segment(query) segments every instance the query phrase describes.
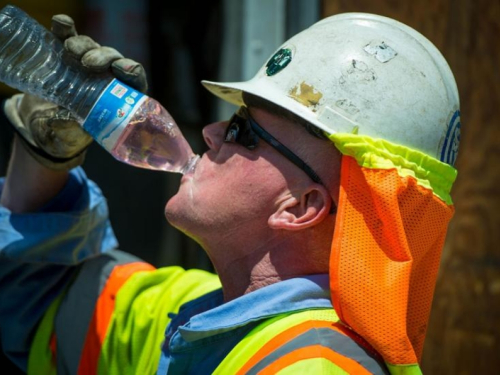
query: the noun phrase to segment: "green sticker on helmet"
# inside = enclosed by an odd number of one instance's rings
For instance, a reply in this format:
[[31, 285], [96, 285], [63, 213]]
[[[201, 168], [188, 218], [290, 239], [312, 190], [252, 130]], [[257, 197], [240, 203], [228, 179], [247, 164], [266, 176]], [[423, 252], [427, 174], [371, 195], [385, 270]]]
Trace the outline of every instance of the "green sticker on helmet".
[[282, 70], [291, 62], [292, 58], [292, 51], [287, 48], [283, 48], [276, 52], [268, 62], [266, 65], [266, 73], [268, 76], [272, 76], [276, 74]]

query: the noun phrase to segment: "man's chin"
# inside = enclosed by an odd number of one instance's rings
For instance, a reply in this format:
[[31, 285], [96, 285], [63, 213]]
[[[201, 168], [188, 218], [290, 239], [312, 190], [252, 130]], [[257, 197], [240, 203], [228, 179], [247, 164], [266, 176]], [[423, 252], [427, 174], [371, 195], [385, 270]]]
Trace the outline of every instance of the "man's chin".
[[197, 225], [193, 225], [193, 222], [186, 213], [185, 210], [177, 210], [176, 205], [172, 202], [175, 196], [167, 202], [165, 207], [164, 212], [166, 219], [170, 225], [180, 231], [203, 247], [201, 240], [194, 234], [195, 230], [189, 229]]
[[167, 202], [165, 206], [164, 213], [165, 217], [169, 224], [185, 233], [186, 233], [186, 227], [190, 220], [186, 211], [187, 205], [183, 202], [177, 194], [170, 198]]
[[178, 215], [178, 213], [176, 213], [175, 206], [175, 197], [177, 196], [174, 196], [168, 200], [165, 206], [164, 210], [164, 214], [166, 219], [169, 223], [175, 227], [175, 219]]

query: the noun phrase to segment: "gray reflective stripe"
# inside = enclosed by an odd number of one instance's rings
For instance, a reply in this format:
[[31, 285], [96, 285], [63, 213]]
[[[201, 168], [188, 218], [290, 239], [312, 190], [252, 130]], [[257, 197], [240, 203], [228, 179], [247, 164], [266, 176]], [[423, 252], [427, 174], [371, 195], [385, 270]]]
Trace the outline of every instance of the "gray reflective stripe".
[[256, 374], [265, 368], [279, 358], [298, 349], [316, 345], [320, 345], [351, 359], [357, 362], [372, 374], [390, 374], [384, 364], [379, 362], [365, 349], [352, 339], [340, 333], [328, 328], [312, 328], [275, 350], [264, 358], [249, 370], [247, 374]]
[[95, 305], [114, 267], [118, 265], [139, 261], [139, 259], [129, 254], [120, 251], [114, 250], [87, 261], [82, 265], [78, 275], [65, 296], [55, 319], [55, 330], [57, 341], [56, 355], [57, 361], [57, 374], [77, 374], [81, 355], [87, 334], [88, 328], [94, 312]]

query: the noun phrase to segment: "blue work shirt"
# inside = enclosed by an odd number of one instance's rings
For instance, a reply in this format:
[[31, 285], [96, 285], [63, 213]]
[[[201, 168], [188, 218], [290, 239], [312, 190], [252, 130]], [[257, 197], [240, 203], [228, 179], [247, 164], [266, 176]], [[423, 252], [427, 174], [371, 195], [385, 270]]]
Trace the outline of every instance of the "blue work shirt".
[[[42, 263], [68, 265], [75, 265], [85, 260], [116, 248], [118, 244], [110, 224], [106, 200], [98, 186], [87, 178], [82, 168], [74, 168], [70, 173], [68, 181], [60, 193], [37, 212], [17, 214], [0, 205], [0, 258], [31, 263]], [[0, 193], [3, 189], [4, 179], [0, 177]]]
[[280, 282], [264, 287], [223, 304], [223, 297], [221, 289], [207, 294], [183, 305], [177, 315], [171, 314], [172, 320], [167, 330], [157, 375], [172, 374], [187, 374], [212, 373], [232, 349], [245, 337], [247, 333], [264, 320], [281, 314], [316, 308], [333, 308], [330, 298], [328, 274], [300, 277]]
[[[37, 212], [17, 214], [0, 205], [0, 330], [2, 334], [2, 348], [7, 356], [20, 368], [26, 372], [29, 352], [34, 331], [47, 308], [66, 286], [75, 273], [79, 264], [116, 248], [118, 244], [109, 222], [107, 203], [98, 186], [87, 178], [82, 168], [75, 168], [70, 173], [68, 182], [60, 193]], [[0, 177], [0, 193], [3, 189], [4, 179]]]

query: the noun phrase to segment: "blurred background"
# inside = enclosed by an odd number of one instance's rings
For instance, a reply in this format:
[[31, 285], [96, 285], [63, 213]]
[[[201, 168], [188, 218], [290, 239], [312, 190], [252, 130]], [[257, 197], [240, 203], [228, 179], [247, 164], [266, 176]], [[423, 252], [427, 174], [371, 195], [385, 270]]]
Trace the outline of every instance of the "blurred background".
[[[177, 2], [144, 0], [0, 0], [0, 7], [9, 4], [17, 5], [48, 28], [52, 14], [65, 13], [74, 18], [80, 34], [88, 34], [101, 44], [115, 47], [125, 56], [141, 62], [148, 71], [149, 95], [160, 101], [172, 114], [197, 153], [205, 151], [201, 130], [204, 125], [216, 120], [229, 118], [234, 108], [212, 97], [200, 85], [200, 79], [228, 81], [250, 79], [277, 47], [285, 40], [323, 17], [344, 12], [368, 12], [392, 17], [413, 27], [433, 42], [447, 59], [456, 78], [461, 98], [462, 136], [457, 166], [459, 175], [453, 191], [456, 214], [450, 226], [444, 251], [426, 343], [422, 367], [425, 374], [500, 374], [500, 182], [500, 125], [495, 114], [500, 105], [500, 47], [497, 38], [500, 33], [500, 2], [487, 0], [426, 0], [416, 1], [372, 0], [186, 0]], [[168, 225], [163, 215], [164, 204], [177, 190], [180, 176], [131, 168], [115, 160], [96, 145], [91, 145], [84, 167], [89, 177], [98, 183], [108, 200], [111, 219], [121, 249], [135, 254], [159, 267], [176, 264], [188, 268], [212, 269], [208, 259], [198, 245]], [[13, 134], [4, 117], [0, 119], [0, 175], [5, 175]], [[2, 358], [1, 374], [17, 374], [16, 369]], [[0, 99], [4, 99], [16, 92], [0, 83]]]

